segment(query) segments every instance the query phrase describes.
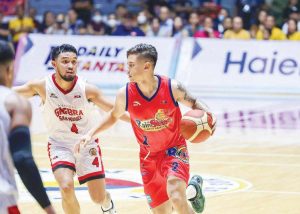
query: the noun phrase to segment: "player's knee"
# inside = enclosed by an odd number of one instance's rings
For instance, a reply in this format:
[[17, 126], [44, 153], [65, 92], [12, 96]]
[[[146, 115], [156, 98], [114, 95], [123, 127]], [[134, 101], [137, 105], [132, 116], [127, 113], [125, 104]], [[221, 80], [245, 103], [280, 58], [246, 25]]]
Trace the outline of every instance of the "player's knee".
[[90, 194], [92, 201], [97, 204], [101, 204], [101, 205], [105, 203], [106, 197], [106, 196], [105, 192], [99, 191], [95, 192], [94, 192]]
[[180, 186], [177, 181], [172, 179], [173, 180], [168, 180], [168, 193], [169, 199], [171, 202], [171, 203], [176, 205], [181, 206], [182, 203], [185, 203], [185, 198], [184, 196], [185, 192], [180, 191]]
[[69, 195], [74, 193], [74, 185], [73, 180], [66, 180], [62, 182], [61, 181], [60, 188], [61, 190], [63, 195]]

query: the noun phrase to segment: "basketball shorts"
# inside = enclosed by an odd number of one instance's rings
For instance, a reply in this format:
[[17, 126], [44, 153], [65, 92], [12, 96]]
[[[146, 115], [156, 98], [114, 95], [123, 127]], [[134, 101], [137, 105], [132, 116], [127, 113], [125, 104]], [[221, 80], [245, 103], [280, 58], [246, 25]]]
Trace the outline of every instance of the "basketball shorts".
[[189, 176], [189, 158], [187, 149], [185, 144], [180, 146], [173, 147], [164, 151], [153, 154], [150, 154], [147, 158], [147, 154], [140, 154], [140, 169], [144, 186], [144, 191], [148, 202], [151, 208], [154, 208], [160, 205], [169, 199], [167, 193], [167, 178], [172, 175], [184, 181], [188, 184]]
[[105, 174], [102, 159], [101, 150], [98, 143], [98, 139], [93, 141], [88, 144], [83, 148], [81, 148], [80, 154], [75, 156], [73, 147], [64, 147], [63, 145], [59, 145], [57, 142], [53, 142], [49, 141], [48, 144], [48, 154], [53, 172], [59, 168], [68, 168], [76, 172], [80, 184], [83, 184], [88, 181], [101, 178], [105, 178]]

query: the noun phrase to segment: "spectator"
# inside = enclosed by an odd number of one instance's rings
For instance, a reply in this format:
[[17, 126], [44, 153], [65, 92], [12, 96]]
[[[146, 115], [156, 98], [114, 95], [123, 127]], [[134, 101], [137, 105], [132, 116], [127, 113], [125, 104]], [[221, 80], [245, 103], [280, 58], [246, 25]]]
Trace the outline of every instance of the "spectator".
[[21, 36], [27, 33], [31, 33], [32, 32], [34, 28], [34, 24], [32, 19], [29, 17], [25, 17], [24, 12], [24, 8], [20, 5], [19, 4], [16, 8], [17, 18], [13, 19], [9, 22], [9, 29], [12, 35], [12, 40], [16, 49], [17, 45], [17, 44]]
[[78, 27], [82, 25], [83, 24], [85, 23], [80, 19], [78, 19], [78, 16], [75, 10], [74, 9], [70, 9], [67, 14], [67, 18], [68, 30], [67, 34], [78, 34]]
[[290, 18], [291, 18], [290, 15], [292, 13], [298, 13], [300, 10], [300, 6], [298, 0], [289, 0], [288, 4], [284, 11], [283, 12], [283, 16], [284, 20], [286, 20]]
[[120, 24], [122, 19], [128, 12], [127, 6], [124, 4], [120, 4], [122, 3], [118, 4], [117, 3], [115, 11], [116, 19], [119, 22], [116, 24]]
[[197, 6], [192, 4], [194, 3], [190, 0], [170, 0], [172, 1], [168, 1], [169, 5], [177, 15], [181, 17], [183, 19], [188, 19], [189, 15], [189, 14], [193, 12], [193, 6]]
[[172, 31], [173, 21], [170, 17], [170, 12], [168, 7], [167, 6], [163, 6], [161, 7], [160, 8], [159, 16], [160, 20], [160, 30], [159, 35], [165, 37], [170, 37], [172, 35]]
[[4, 15], [0, 12], [0, 40], [10, 41], [9, 40], [10, 33], [9, 31], [8, 24], [3, 22]]
[[252, 37], [250, 37], [250, 33], [244, 29], [243, 28], [243, 21], [240, 16], [239, 18], [238, 16], [233, 18], [233, 23], [232, 30], [227, 30], [224, 35], [224, 38], [227, 39], [235, 39], [248, 40]]
[[150, 27], [148, 21], [148, 17], [150, 17], [150, 15], [148, 11], [146, 10], [142, 10], [144, 11], [141, 11], [138, 13], [137, 20], [138, 25], [141, 30], [146, 34]]
[[226, 33], [225, 32], [232, 29], [232, 18], [230, 17], [226, 17], [223, 21], [222, 26], [223, 24], [223, 32], [221, 32], [219, 31], [222, 37], [224, 37], [222, 36]]
[[130, 13], [126, 14], [125, 15], [122, 19], [122, 23], [116, 27], [116, 29], [113, 33], [112, 31], [112, 35], [117, 36], [145, 36], [144, 32], [139, 28], [135, 26], [135, 17]]
[[[289, 19], [294, 19], [297, 23], [297, 29], [300, 29], [300, 11], [293, 11], [295, 12], [291, 12], [289, 15]], [[283, 24], [282, 29], [282, 30], [286, 35], [288, 32], [288, 25], [287, 21]]]
[[108, 15], [106, 23], [110, 28], [110, 33], [108, 34], [110, 34], [115, 31], [118, 24], [118, 22], [116, 18], [116, 15], [113, 13], [112, 13]]
[[38, 32], [38, 28], [39, 29], [41, 24], [36, 18], [36, 16], [37, 12], [35, 8], [30, 8], [29, 11], [29, 17], [33, 20], [34, 26], [33, 32], [35, 33]]
[[46, 33], [47, 29], [53, 25], [55, 24], [55, 15], [50, 11], [46, 11], [43, 16], [43, 20], [41, 25], [40, 26], [39, 32], [44, 33]]
[[87, 28], [89, 33], [93, 35], [107, 35], [111, 33], [111, 28], [103, 22], [103, 18], [100, 12], [101, 11], [95, 11], [92, 18], [91, 22], [88, 24]]
[[228, 11], [224, 8], [222, 8], [219, 13], [218, 16], [217, 21], [216, 19], [217, 30], [221, 33], [223, 33], [225, 29], [224, 28], [223, 23], [225, 19], [229, 16]]
[[220, 38], [220, 33], [217, 31], [213, 29], [213, 21], [211, 17], [206, 17], [204, 21], [204, 26], [203, 30], [197, 31], [194, 35], [194, 37], [205, 38]]
[[[285, 40], [286, 38], [286, 36], [279, 28], [275, 27], [275, 20], [274, 16], [270, 15], [268, 15], [266, 19], [266, 21], [264, 26], [264, 30], [268, 30], [270, 33], [270, 40]], [[258, 40], [262, 40], [264, 38], [262, 30], [258, 30], [256, 37]]]
[[239, 16], [243, 19], [244, 27], [247, 30], [249, 30], [251, 26], [255, 21], [255, 18], [256, 12], [260, 7], [262, 5], [265, 3], [265, 0], [237, 0], [236, 3], [237, 16]]
[[65, 15], [62, 13], [58, 13], [60, 14], [57, 14], [56, 18], [56, 22], [51, 26], [46, 29], [46, 34], [50, 34], [63, 35], [67, 34], [68, 29], [66, 24], [65, 21]]
[[262, 9], [263, 10], [259, 10], [259, 11], [255, 22], [256, 23], [251, 26], [250, 31], [251, 38], [256, 38], [256, 35], [259, 29], [261, 29], [262, 30], [265, 24], [267, 17], [268, 14], [266, 10]]
[[189, 23], [185, 28], [188, 33], [188, 36], [192, 37], [195, 33], [195, 32], [200, 30], [202, 29], [199, 23], [199, 14], [198, 16], [197, 12], [193, 12], [189, 14], [189, 18], [188, 21]]
[[94, 4], [93, 0], [71, 0], [71, 4], [72, 8], [76, 13], [78, 17], [78, 19], [82, 20], [85, 23], [83, 24], [87, 24], [89, 23], [91, 19], [91, 15], [94, 5]]
[[79, 35], [89, 35], [90, 34], [87, 27], [86, 26], [83, 22], [79, 25], [78, 24], [78, 28], [76, 34]]
[[177, 16], [174, 18], [174, 22], [172, 30], [172, 37], [180, 38], [185, 37], [189, 36], [188, 35], [187, 29], [186, 31], [184, 28], [183, 21], [181, 17], [180, 16]]
[[157, 37], [159, 36], [160, 26], [160, 21], [158, 17], [154, 17], [154, 19], [153, 17], [150, 23], [150, 28], [147, 32], [146, 35], [150, 37]]
[[287, 36], [288, 40], [295, 40], [299, 41], [300, 39], [300, 32], [298, 32], [297, 23], [297, 21], [293, 19], [289, 19], [287, 23], [288, 25], [288, 31]]

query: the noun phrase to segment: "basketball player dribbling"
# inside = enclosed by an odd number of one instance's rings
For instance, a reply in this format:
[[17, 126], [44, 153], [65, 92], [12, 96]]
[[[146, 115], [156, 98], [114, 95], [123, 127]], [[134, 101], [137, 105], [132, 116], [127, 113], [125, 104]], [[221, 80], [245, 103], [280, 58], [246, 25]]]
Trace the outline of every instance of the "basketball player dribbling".
[[[42, 110], [47, 128], [49, 133], [48, 152], [54, 176], [59, 185], [62, 196], [62, 204], [64, 212], [68, 214], [75, 214], [80, 213], [79, 203], [75, 195], [73, 177], [76, 171], [80, 185], [86, 182], [91, 199], [96, 203], [100, 204], [103, 213], [115, 213], [115, 208], [109, 193], [105, 189], [105, 176], [101, 156], [101, 151], [97, 140], [92, 140], [79, 155], [74, 155], [74, 144], [80, 141], [81, 137], [90, 131], [94, 115], [90, 110], [91, 102], [107, 112], [114, 106], [105, 99], [97, 87], [87, 83], [77, 76], [77, 50], [72, 45], [64, 44], [53, 49], [51, 54], [52, 60], [52, 64], [56, 72], [40, 80], [30, 81], [24, 85], [16, 87], [13, 90], [26, 97], [31, 97], [35, 95], [39, 95], [43, 103]], [[124, 115], [124, 120], [129, 120], [128, 116]]]
[[[140, 169], [144, 186], [144, 191], [153, 213], [158, 214], [171, 214], [173, 209], [179, 214], [201, 213], [204, 208], [205, 199], [202, 193], [202, 178], [197, 175], [193, 176], [188, 184], [189, 174], [189, 158], [185, 140], [180, 133], [180, 129], [181, 113], [178, 102], [193, 109], [209, 110], [206, 107], [189, 94], [185, 88], [178, 82], [162, 76], [154, 75], [154, 70], [157, 60], [157, 51], [152, 45], [144, 44], [139, 44], [127, 51], [128, 74], [130, 82], [118, 92], [114, 108], [99, 126], [90, 131], [87, 135], [82, 137], [81, 143], [77, 144], [75, 153], [86, 147], [87, 142], [94, 138], [97, 134], [113, 125], [117, 120], [125, 111], [129, 112], [133, 129], [137, 140], [140, 146]], [[213, 116], [213, 130], [215, 127], [215, 119]], [[187, 199], [191, 202], [193, 209], [188, 204]]]
[[54, 214], [55, 212], [50, 202], [45, 190], [37, 167], [32, 156], [29, 127], [31, 120], [31, 107], [29, 102], [25, 99], [21, 97], [10, 89], [13, 82], [13, 70], [14, 52], [11, 45], [5, 41], [0, 41], [0, 125], [0, 214], [19, 214], [20, 212], [17, 206], [17, 188], [14, 173], [14, 168], [16, 168], [22, 181], [27, 189], [47, 214]]

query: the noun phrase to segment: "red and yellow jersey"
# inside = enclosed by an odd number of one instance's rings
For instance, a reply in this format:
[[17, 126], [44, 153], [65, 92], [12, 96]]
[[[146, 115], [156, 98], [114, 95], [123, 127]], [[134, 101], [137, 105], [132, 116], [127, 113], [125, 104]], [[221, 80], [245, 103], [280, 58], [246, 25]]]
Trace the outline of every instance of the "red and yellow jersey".
[[126, 109], [129, 113], [131, 118], [131, 123], [138, 142], [141, 148], [141, 152], [159, 152], [174, 146], [185, 144], [185, 140], [180, 133], [180, 123], [182, 115], [179, 107], [173, 96], [171, 88], [171, 79], [162, 76], [158, 76], [158, 88], [154, 95], [150, 98], [144, 96], [136, 83], [128, 83], [126, 90]]

